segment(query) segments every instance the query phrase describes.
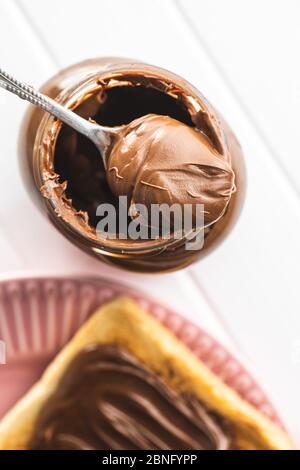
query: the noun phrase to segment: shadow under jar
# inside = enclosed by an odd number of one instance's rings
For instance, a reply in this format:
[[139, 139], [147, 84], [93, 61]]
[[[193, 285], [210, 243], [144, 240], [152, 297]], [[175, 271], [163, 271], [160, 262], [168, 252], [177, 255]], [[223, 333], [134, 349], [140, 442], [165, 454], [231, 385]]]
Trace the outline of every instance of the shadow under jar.
[[153, 66], [118, 58], [99, 58], [85, 61], [65, 69], [49, 80], [42, 88], [43, 92], [87, 119], [92, 119], [102, 125], [115, 126], [129, 123], [139, 117], [149, 114], [167, 115], [199, 130], [216, 146], [223, 146], [230, 158], [235, 177], [236, 190], [232, 195], [225, 212], [219, 220], [205, 229], [204, 244], [201, 250], [186, 250], [184, 238], [178, 240], [174, 237], [143, 240], [100, 238], [96, 228], [99, 219], [96, 214], [97, 207], [104, 203], [113, 204], [118, 212], [118, 201], [108, 186], [101, 156], [92, 142], [40, 109], [30, 107], [24, 119], [19, 144], [20, 165], [28, 191], [36, 203], [61, 233], [80, 248], [102, 261], [123, 268], [141, 272], [161, 272], [175, 270], [185, 267], [204, 256], [219, 244], [233, 227], [241, 208], [244, 197], [245, 181], [244, 161], [239, 143], [226, 123], [201, 94], [184, 79], [170, 72]]

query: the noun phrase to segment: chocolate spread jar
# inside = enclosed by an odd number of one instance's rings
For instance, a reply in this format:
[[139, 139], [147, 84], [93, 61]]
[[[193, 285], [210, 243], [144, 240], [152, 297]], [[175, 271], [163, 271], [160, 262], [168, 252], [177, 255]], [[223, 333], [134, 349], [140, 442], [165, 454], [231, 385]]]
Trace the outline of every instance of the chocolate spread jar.
[[220, 217], [203, 229], [204, 241], [202, 248], [197, 250], [187, 250], [183, 239], [158, 237], [146, 240], [99, 237], [97, 230], [97, 207], [101, 204], [113, 204], [117, 208], [117, 200], [108, 184], [105, 169], [98, 151], [88, 139], [39, 109], [30, 107], [25, 117], [20, 138], [20, 162], [26, 185], [35, 202], [62, 234], [86, 252], [107, 263], [127, 269], [143, 272], [162, 272], [183, 268], [204, 256], [220, 243], [232, 228], [240, 211], [244, 196], [245, 181], [243, 157], [240, 146], [230, 128], [199, 91], [182, 78], [165, 70], [153, 66], [118, 58], [99, 58], [85, 61], [67, 68], [49, 80], [42, 88], [43, 92], [87, 119], [91, 119], [104, 126], [118, 126], [130, 123], [139, 117], [151, 114], [167, 116], [194, 128], [206, 137], [214, 151], [226, 159], [234, 174], [234, 189]]

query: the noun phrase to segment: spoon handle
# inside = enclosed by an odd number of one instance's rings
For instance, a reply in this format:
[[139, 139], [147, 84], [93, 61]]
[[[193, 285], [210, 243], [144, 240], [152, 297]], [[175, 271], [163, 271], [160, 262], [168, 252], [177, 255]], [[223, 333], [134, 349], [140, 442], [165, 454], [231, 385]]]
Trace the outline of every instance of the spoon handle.
[[31, 86], [21, 82], [0, 68], [0, 86], [10, 92], [38, 107], [48, 112], [53, 115], [61, 121], [70, 126], [82, 134], [93, 140], [94, 133], [97, 127], [98, 133], [98, 141], [101, 133], [101, 127], [79, 116], [69, 109], [61, 105], [54, 100], [36, 90]]

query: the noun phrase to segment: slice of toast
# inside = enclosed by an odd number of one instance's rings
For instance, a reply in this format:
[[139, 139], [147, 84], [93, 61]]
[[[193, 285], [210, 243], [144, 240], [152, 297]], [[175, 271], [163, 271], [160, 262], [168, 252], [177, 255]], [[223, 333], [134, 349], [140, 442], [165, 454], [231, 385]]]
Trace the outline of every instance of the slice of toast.
[[191, 395], [228, 422], [232, 431], [232, 447], [236, 449], [292, 449], [292, 444], [288, 435], [226, 385], [199, 360], [169, 331], [131, 300], [123, 297], [116, 300], [100, 308], [82, 327], [48, 367], [42, 377], [0, 422], [0, 450], [19, 449], [28, 449], [38, 419], [43, 406], [56, 390], [59, 383], [70, 363], [87, 346], [93, 344], [114, 344], [128, 351], [149, 369], [159, 376], [165, 383], [179, 393]]

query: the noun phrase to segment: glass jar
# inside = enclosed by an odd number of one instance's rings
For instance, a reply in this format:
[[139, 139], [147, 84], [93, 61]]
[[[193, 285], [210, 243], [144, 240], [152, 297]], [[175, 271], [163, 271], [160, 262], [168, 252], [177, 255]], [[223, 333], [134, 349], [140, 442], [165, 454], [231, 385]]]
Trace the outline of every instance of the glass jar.
[[[99, 123], [107, 125], [117, 125], [126, 123], [139, 115], [151, 113], [164, 114], [164, 109], [159, 109], [165, 101], [170, 108], [166, 113], [183, 121], [188, 120], [191, 110], [195, 112], [200, 109], [212, 119], [214, 129], [210, 128], [211, 124], [204, 122], [197, 127], [205, 126], [205, 133], [218, 132], [231, 157], [231, 163], [235, 173], [237, 190], [232, 196], [225, 213], [217, 222], [205, 230], [204, 244], [201, 250], [187, 251], [183, 240], [169, 239], [141, 240], [129, 243], [119, 239], [102, 239], [96, 234], [95, 225], [91, 223], [91, 217], [87, 217], [85, 213], [91, 214], [82, 200], [77, 201], [76, 184], [78, 174], [83, 175], [86, 169], [81, 167], [75, 168], [75, 175], [70, 183], [72, 173], [72, 161], [68, 163], [68, 171], [60, 171], [61, 166], [60, 159], [64, 158], [64, 146], [68, 141], [69, 153], [72, 144], [67, 126], [61, 124], [54, 117], [31, 105], [24, 119], [19, 142], [19, 155], [22, 174], [30, 195], [39, 208], [43, 211], [58, 230], [73, 243], [88, 253], [102, 261], [123, 268], [143, 272], [161, 272], [175, 270], [185, 267], [206, 255], [220, 243], [231, 230], [239, 214], [244, 197], [245, 181], [245, 174], [243, 158], [240, 146], [230, 128], [199, 91], [182, 78], [168, 71], [149, 65], [122, 58], [95, 58], [73, 65], [55, 75], [41, 89], [44, 93], [87, 118], [93, 116], [93, 105], [101, 107], [101, 92], [104, 82], [109, 83], [115, 95], [108, 103], [104, 121]], [[126, 86], [135, 87], [146, 90], [135, 116], [130, 104], [119, 100], [115, 92]], [[59, 177], [61, 186], [55, 185], [45, 194], [45, 189], [51, 180], [50, 173]], [[183, 91], [188, 100], [184, 104], [178, 100], [177, 90]], [[168, 95], [158, 106], [157, 93]], [[92, 191], [97, 182], [94, 178], [89, 184]], [[70, 185], [65, 194], [64, 179]], [[105, 185], [102, 194], [108, 189]], [[114, 109], [109, 110], [109, 103]], [[75, 187], [73, 194], [70, 188]]]

